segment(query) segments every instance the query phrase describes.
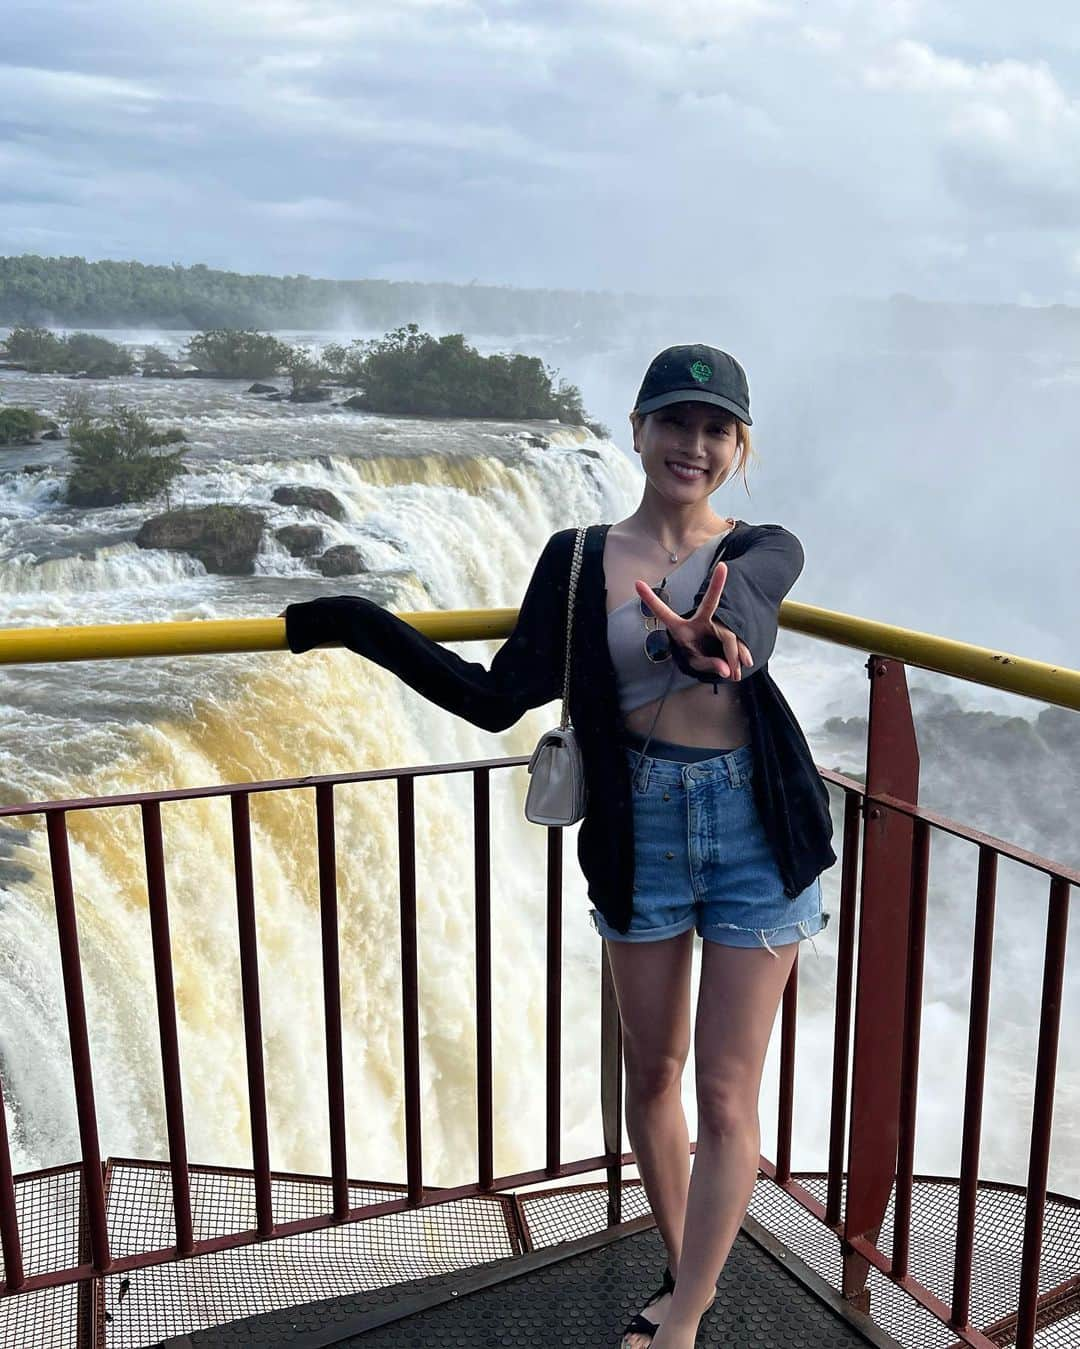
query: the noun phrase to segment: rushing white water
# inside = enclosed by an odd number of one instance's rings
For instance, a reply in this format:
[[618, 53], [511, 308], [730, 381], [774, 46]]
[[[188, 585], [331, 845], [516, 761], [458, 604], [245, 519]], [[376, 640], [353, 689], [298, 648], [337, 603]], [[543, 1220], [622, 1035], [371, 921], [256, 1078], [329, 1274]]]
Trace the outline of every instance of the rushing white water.
[[[311, 594], [358, 591], [400, 610], [516, 605], [545, 538], [571, 522], [620, 519], [640, 495], [639, 469], [614, 445], [563, 427], [359, 416], [337, 408], [266, 403], [243, 393], [246, 383], [129, 381], [108, 384], [163, 425], [181, 424], [189, 439], [188, 470], [173, 503], [238, 502], [264, 510], [268, 526], [252, 577], [214, 576], [188, 554], [137, 549], [133, 534], [155, 505], [78, 511], [61, 504], [64, 444], [6, 453], [0, 478], [0, 621], [9, 626], [267, 615]], [[484, 733], [430, 705], [386, 672], [344, 651], [12, 667], [0, 673], [0, 801], [9, 802], [526, 753], [557, 709], [538, 709], [502, 735]], [[164, 1123], [138, 810], [129, 807], [68, 817], [104, 1153], [163, 1157]], [[194, 1161], [250, 1165], [228, 802], [215, 800], [164, 806], [163, 815], [189, 1142]], [[350, 1173], [389, 1181], [403, 1176], [396, 818], [392, 785], [338, 788], [337, 818]], [[251, 800], [273, 1166], [326, 1171], [325, 1075], [312, 793], [296, 791]], [[922, 800], [965, 822], [1077, 865], [1073, 825], [1077, 738], [1070, 715], [917, 672], [911, 677], [922, 751]], [[471, 781], [434, 776], [416, 784], [425, 1176], [450, 1185], [471, 1176], [475, 1153]], [[18, 1170], [79, 1156], [44, 829], [35, 819], [0, 826], [0, 1065]], [[537, 1165], [543, 1153], [544, 832], [522, 819], [522, 769], [493, 775], [496, 1168], [508, 1172]], [[982, 1173], [1010, 1181], [1024, 1178], [1046, 902], [1044, 882], [1001, 866]], [[952, 1173], [957, 1168], [976, 855], [943, 837], [934, 844], [917, 1168]], [[770, 668], [804, 725], [819, 764], [858, 774], [864, 765], [866, 682], [862, 655], [783, 632]], [[601, 1151], [596, 1075], [599, 950], [568, 830], [565, 916], [564, 1156]], [[826, 1155], [836, 921], [802, 958], [794, 1165], [822, 1166]], [[1070, 951], [1051, 1185], [1080, 1191], [1080, 1049], [1071, 1035], [1080, 991], [1075, 950]], [[327, 545], [356, 544], [367, 571], [330, 582], [274, 540], [277, 527], [317, 522]], [[3, 400], [56, 408], [68, 381], [0, 372]], [[283, 482], [328, 488], [345, 507], [342, 521], [270, 501]], [[762, 1098], [764, 1149], [771, 1153], [776, 1065], [774, 1042]], [[821, 603], [811, 548], [796, 598]], [[826, 907], [836, 914], [839, 865], [825, 875]], [[469, 642], [454, 649], [485, 662], [496, 646]], [[169, 334], [124, 335], [168, 348]]]

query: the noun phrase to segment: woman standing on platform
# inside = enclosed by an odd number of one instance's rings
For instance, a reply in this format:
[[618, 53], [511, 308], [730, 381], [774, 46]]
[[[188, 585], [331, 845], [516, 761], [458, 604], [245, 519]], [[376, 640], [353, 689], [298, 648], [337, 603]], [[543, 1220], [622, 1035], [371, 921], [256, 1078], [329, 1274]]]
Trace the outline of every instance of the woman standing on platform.
[[[800, 942], [825, 927], [819, 873], [835, 863], [828, 795], [800, 728], [766, 668], [776, 640], [779, 605], [803, 569], [800, 540], [780, 525], [753, 525], [713, 513], [711, 495], [747, 462], [751, 421], [745, 372], [734, 358], [709, 346], [669, 347], [650, 363], [629, 418], [646, 479], [641, 503], [625, 520], [587, 529], [574, 611], [570, 707], [585, 769], [587, 805], [578, 836], [578, 853], [616, 987], [625, 1053], [627, 1127], [640, 1175], [669, 1258], [661, 1284], [624, 1329], [621, 1349], [690, 1349], [750, 1200], [761, 1154], [757, 1098], [771, 1030]], [[366, 598], [336, 595], [285, 609], [288, 644], [294, 652], [335, 640], [389, 668], [430, 700], [484, 728], [499, 731], [562, 693], [570, 562], [576, 530], [553, 534], [535, 567], [512, 634], [486, 668], [455, 655]], [[694, 1032], [698, 1128], [693, 1170], [680, 1084], [690, 1045], [690, 972], [695, 930], [704, 942]]]

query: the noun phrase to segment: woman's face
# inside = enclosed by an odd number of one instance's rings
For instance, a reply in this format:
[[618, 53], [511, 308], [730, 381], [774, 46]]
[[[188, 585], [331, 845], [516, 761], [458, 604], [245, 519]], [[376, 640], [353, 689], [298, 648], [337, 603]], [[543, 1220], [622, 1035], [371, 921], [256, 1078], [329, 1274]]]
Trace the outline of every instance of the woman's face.
[[[634, 448], [641, 455], [644, 471], [651, 485], [667, 499], [683, 505], [709, 496], [725, 481], [737, 451], [736, 420], [732, 414], [714, 405], [696, 401], [678, 402], [647, 414], [634, 429]], [[678, 465], [699, 471], [681, 472]]]

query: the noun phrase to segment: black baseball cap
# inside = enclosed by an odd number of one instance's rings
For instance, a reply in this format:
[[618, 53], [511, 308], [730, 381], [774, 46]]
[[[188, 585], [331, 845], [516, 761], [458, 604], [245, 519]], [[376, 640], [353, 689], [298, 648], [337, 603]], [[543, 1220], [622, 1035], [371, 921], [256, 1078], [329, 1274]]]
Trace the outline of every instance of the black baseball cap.
[[648, 366], [633, 409], [643, 415], [668, 405], [685, 401], [701, 401], [725, 408], [747, 426], [752, 425], [747, 378], [742, 366], [729, 354], [704, 344], [689, 344], [669, 347], [659, 353]]

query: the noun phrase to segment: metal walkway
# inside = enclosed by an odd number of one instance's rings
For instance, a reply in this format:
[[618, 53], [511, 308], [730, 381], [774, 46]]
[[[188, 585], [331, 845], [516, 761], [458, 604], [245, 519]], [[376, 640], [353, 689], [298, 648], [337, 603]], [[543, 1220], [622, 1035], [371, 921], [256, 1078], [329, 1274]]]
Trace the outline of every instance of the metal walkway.
[[[621, 1328], [657, 1283], [665, 1261], [662, 1240], [650, 1220], [624, 1224], [623, 1235], [596, 1234], [546, 1250], [476, 1266], [471, 1270], [398, 1284], [376, 1291], [248, 1319], [164, 1341], [159, 1349], [270, 1349], [270, 1345], [306, 1349], [359, 1346], [365, 1349], [419, 1349], [438, 1344], [463, 1349], [559, 1346], [563, 1349], [616, 1349]], [[703, 1319], [697, 1340], [698, 1348], [761, 1349], [782, 1344], [787, 1349], [896, 1349], [897, 1342], [842, 1300], [822, 1279], [747, 1216], [719, 1281], [717, 1301]]]

